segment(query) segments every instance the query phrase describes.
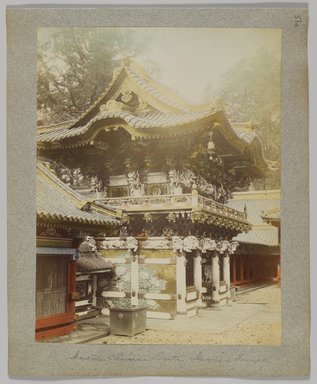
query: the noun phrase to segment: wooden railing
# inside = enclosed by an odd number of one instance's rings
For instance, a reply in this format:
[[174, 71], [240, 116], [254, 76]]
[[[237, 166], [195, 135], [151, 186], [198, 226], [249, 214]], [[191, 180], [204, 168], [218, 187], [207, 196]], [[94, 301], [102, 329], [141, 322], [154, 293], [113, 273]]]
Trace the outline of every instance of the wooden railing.
[[166, 195], [150, 196], [128, 197], [102, 198], [97, 200], [111, 207], [117, 208], [131, 212], [155, 211], [186, 210], [199, 210], [209, 212], [217, 215], [226, 217], [241, 221], [246, 221], [245, 213], [235, 210], [213, 200], [196, 194], [183, 194], [179, 195]]

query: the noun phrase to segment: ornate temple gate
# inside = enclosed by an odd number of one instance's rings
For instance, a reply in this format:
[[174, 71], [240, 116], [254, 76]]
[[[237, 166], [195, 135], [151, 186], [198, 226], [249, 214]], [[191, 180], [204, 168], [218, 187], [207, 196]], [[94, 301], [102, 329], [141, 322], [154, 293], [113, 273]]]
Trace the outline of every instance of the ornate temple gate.
[[[233, 253], [236, 247], [235, 242], [223, 241], [218, 242], [208, 239], [200, 240], [193, 236], [183, 238], [179, 237], [168, 238], [164, 237], [136, 238], [132, 237], [122, 238], [97, 238], [98, 251], [108, 260], [112, 262], [115, 266], [117, 280], [113, 284], [112, 288], [101, 290], [101, 295], [106, 302], [106, 306], [121, 306], [125, 307], [142, 305], [147, 307], [147, 317], [155, 318], [173, 319], [176, 314], [186, 314], [190, 317], [197, 314], [199, 307], [215, 304], [225, 304], [230, 295], [230, 281], [229, 252]], [[210, 274], [210, 285], [205, 278]], [[102, 313], [107, 314], [109, 309], [104, 309]], [[211, 252], [210, 248], [218, 248]]]
[[[40, 127], [37, 142], [38, 155], [44, 160], [40, 170], [43, 175], [40, 186], [43, 190], [38, 217], [45, 221], [45, 229], [54, 216], [54, 224], [71, 231], [75, 239], [79, 234], [102, 235], [98, 240], [97, 249], [107, 261], [111, 261], [115, 267], [114, 278], [100, 279], [96, 291], [97, 307], [146, 305], [148, 317], [172, 318], [179, 313], [195, 316], [200, 306], [224, 304], [230, 294], [230, 280], [229, 255], [234, 253], [236, 246], [230, 239], [251, 229], [246, 212], [230, 208], [226, 203], [234, 191], [247, 189], [253, 180], [266, 176], [269, 167], [263, 155], [261, 143], [254, 132], [255, 124], [251, 122], [231, 124], [222, 105], [217, 102], [206, 105], [191, 105], [151, 79], [138, 64], [126, 59], [115, 72], [112, 80], [103, 94], [79, 118], [60, 125]], [[69, 223], [69, 217], [64, 217], [65, 223], [61, 223], [61, 218], [67, 211], [74, 212], [73, 223]], [[59, 207], [51, 207], [50, 200], [59, 201]], [[59, 188], [49, 188], [49, 180]], [[53, 171], [54, 177], [48, 175], [48, 167]], [[70, 204], [64, 209], [64, 203], [68, 198]], [[56, 191], [64, 191], [59, 198]]]

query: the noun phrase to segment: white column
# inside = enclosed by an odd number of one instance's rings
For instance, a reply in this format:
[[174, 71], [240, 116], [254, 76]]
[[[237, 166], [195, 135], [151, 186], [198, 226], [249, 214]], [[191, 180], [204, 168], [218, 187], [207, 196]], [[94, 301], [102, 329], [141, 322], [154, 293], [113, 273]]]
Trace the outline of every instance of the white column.
[[139, 284], [139, 272], [138, 259], [138, 255], [134, 252], [131, 250], [129, 250], [131, 259], [131, 293], [131, 305], [136, 306], [138, 306], [138, 302]]
[[220, 274], [219, 257], [217, 252], [214, 252], [214, 253], [212, 257], [212, 284], [213, 288], [212, 297], [213, 302], [220, 302], [220, 297], [219, 293], [220, 285]]
[[92, 279], [92, 304], [95, 308], [97, 304], [97, 299], [96, 295], [97, 289], [97, 275], [93, 274]]
[[223, 271], [224, 279], [227, 285], [228, 295], [227, 295], [230, 299], [230, 256], [228, 252], [226, 252], [224, 256], [224, 261], [223, 266], [224, 270]]
[[177, 252], [176, 261], [176, 277], [177, 299], [177, 313], [186, 313], [186, 269], [185, 265], [186, 259], [185, 254], [184, 252], [176, 251]]
[[198, 306], [201, 307], [202, 305], [202, 259], [201, 252], [200, 250], [196, 250], [196, 254], [194, 258], [194, 283], [196, 288], [198, 292]]

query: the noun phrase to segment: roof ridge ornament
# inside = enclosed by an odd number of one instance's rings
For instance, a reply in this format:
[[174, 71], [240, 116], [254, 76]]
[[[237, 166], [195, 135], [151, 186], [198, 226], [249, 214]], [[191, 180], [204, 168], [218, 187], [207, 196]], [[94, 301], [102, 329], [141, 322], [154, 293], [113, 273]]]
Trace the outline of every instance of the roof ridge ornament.
[[114, 111], [114, 112], [118, 111], [122, 111], [124, 107], [124, 105], [123, 103], [116, 100], [110, 99], [112, 100], [108, 100], [106, 104], [102, 104], [100, 107], [100, 111], [101, 113], [110, 111]]
[[121, 93], [122, 93], [121, 100], [125, 103], [127, 103], [131, 101], [133, 96], [132, 94], [132, 90], [130, 86], [128, 85], [126, 85], [122, 88]]

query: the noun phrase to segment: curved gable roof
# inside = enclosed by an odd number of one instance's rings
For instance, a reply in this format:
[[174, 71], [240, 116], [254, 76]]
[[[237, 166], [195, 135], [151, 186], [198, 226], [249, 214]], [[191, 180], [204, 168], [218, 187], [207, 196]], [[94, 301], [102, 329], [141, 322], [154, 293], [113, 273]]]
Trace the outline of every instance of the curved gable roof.
[[[133, 138], [142, 138], [151, 139], [164, 138], [187, 134], [202, 129], [214, 127], [215, 131], [219, 132], [236, 154], [245, 154], [260, 175], [264, 175], [269, 166], [264, 157], [261, 142], [255, 133], [241, 124], [230, 124], [223, 110], [221, 105], [197, 106], [191, 105], [172, 91], [151, 79], [142, 67], [132, 62], [122, 64], [105, 91], [87, 111], [75, 121], [71, 121], [68, 125], [63, 124], [55, 129], [42, 130], [38, 136], [38, 144], [42, 146], [49, 145], [53, 148], [83, 145], [91, 143], [100, 130], [122, 127], [130, 133]], [[135, 111], [126, 110], [116, 101], [113, 109], [100, 108], [111, 100], [115, 100], [127, 82], [138, 95], [154, 106], [152, 110], [142, 113]]]

